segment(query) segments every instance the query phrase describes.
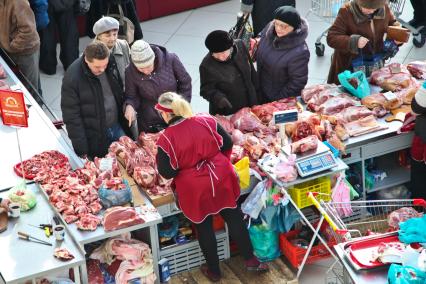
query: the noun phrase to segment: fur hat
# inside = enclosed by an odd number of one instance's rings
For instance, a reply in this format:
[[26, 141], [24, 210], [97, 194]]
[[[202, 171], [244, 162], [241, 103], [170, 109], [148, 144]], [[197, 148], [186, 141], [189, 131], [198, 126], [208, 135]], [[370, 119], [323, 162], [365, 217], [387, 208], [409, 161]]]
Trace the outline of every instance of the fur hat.
[[279, 20], [291, 26], [295, 29], [299, 28], [301, 24], [301, 19], [300, 15], [296, 9], [294, 7], [290, 6], [282, 6], [277, 8], [274, 12], [274, 19], [275, 19]]
[[216, 30], [208, 34], [205, 40], [205, 45], [210, 52], [215, 53], [221, 52], [225, 51], [229, 49], [233, 46], [233, 40], [229, 34], [228, 32], [221, 30]]
[[154, 64], [155, 56], [155, 54], [150, 45], [146, 42], [142, 40], [138, 40], [133, 43], [133, 44], [130, 52], [132, 61], [137, 68], [145, 68]]
[[386, 0], [356, 0], [357, 3], [360, 7], [368, 9], [377, 9], [382, 8], [385, 6], [386, 2]]
[[116, 29], [117, 31], [119, 28], [119, 22], [115, 19], [111, 17], [106, 16], [101, 18], [96, 22], [95, 23], [93, 27], [93, 32], [96, 36], [105, 32]]

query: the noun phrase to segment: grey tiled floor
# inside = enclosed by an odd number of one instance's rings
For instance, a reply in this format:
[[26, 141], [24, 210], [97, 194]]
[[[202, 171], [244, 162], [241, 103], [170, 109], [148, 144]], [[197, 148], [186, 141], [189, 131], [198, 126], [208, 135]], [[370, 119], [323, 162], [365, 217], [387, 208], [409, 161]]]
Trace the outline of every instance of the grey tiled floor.
[[[166, 46], [171, 51], [178, 55], [192, 77], [193, 89], [192, 107], [197, 112], [208, 112], [208, 105], [204, 99], [199, 96], [199, 78], [198, 67], [207, 50], [204, 45], [204, 38], [211, 30], [222, 29], [228, 30], [236, 22], [236, 14], [239, 9], [239, 0], [230, 0], [221, 3], [192, 10], [165, 17], [143, 22], [141, 24], [145, 41]], [[326, 46], [324, 57], [316, 57], [314, 45], [316, 39], [329, 25], [313, 14], [308, 14], [308, 20], [310, 29], [307, 41], [311, 52], [311, 58], [309, 64], [309, 78], [308, 85], [325, 82], [327, 76], [332, 50]], [[50, 76], [41, 74], [43, 93], [48, 105], [61, 118], [60, 103], [60, 91], [63, 72], [62, 66], [58, 66], [56, 75]], [[323, 283], [322, 276], [331, 262], [326, 261], [312, 265], [308, 265], [303, 273], [299, 283]], [[399, 54], [392, 60], [404, 63], [414, 60], [426, 60], [426, 47], [420, 48], [415, 48], [411, 41], [402, 47]], [[309, 11], [311, 0], [297, 0], [297, 8], [302, 15], [307, 15]], [[408, 0], [402, 16], [405, 21], [412, 19], [412, 8]], [[90, 39], [86, 37], [80, 39], [80, 52], [86, 46]]]

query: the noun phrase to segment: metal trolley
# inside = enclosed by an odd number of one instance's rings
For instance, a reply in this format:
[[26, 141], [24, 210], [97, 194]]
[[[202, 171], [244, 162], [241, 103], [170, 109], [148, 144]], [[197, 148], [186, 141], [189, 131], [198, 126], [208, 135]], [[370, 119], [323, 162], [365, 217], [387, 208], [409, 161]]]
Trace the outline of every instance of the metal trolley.
[[[322, 19], [326, 22], [332, 24], [337, 16], [339, 10], [345, 3], [351, 0], [311, 0], [311, 8], [306, 16], [307, 17], [311, 13]], [[406, 0], [389, 0], [388, 3], [390, 8], [399, 22], [405, 27], [410, 30], [413, 37], [413, 45], [419, 48], [425, 44], [426, 38], [426, 33], [425, 35], [426, 28], [423, 26], [416, 28], [413, 27], [399, 17], [402, 15]], [[327, 35], [329, 28], [325, 29], [315, 41], [315, 51], [318, 56], [324, 56], [325, 46], [321, 41], [323, 39], [321, 38]]]
[[[318, 201], [315, 197], [318, 193], [309, 193], [309, 199], [311, 199], [315, 207], [319, 210], [321, 217], [318, 227], [319, 229], [324, 219], [328, 223], [331, 229], [331, 234], [337, 243], [340, 243], [352, 240], [354, 238], [366, 236], [373, 234], [383, 234], [389, 232], [389, 224], [388, 217], [391, 212], [404, 207], [410, 207], [414, 209], [418, 212], [426, 212], [426, 201], [422, 199], [407, 199], [381, 200], [341, 202], [330, 202]], [[335, 256], [336, 260], [327, 272], [326, 279], [326, 283], [345, 283], [343, 268], [338, 264], [338, 260]], [[313, 238], [315, 240], [316, 233]]]

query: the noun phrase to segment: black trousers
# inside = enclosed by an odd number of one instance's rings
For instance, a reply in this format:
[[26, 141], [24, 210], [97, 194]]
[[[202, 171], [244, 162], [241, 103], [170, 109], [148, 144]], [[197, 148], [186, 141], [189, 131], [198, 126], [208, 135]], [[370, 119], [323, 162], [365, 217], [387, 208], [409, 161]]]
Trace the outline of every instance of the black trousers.
[[51, 9], [49, 9], [49, 17], [50, 21], [47, 27], [43, 30], [39, 32], [41, 41], [40, 52], [40, 61], [39, 66], [42, 71], [48, 74], [52, 74], [56, 73], [57, 59], [56, 46], [57, 42], [56, 35], [59, 35], [60, 51], [60, 59], [65, 69], [79, 57], [79, 34], [77, 29], [77, 25], [73, 9], [62, 12], [55, 12]]
[[[230, 236], [237, 244], [240, 252], [244, 259], [247, 260], [253, 257], [253, 249], [245, 223], [243, 220], [243, 216], [239, 209], [235, 208], [236, 209], [224, 209], [219, 213], [224, 219], [228, 226]], [[213, 229], [213, 218], [210, 214], [201, 224], [195, 224], [198, 234], [198, 240], [202, 251], [208, 266], [211, 271], [217, 274], [220, 274], [219, 259], [217, 252], [217, 244], [214, 230]]]
[[412, 194], [411, 198], [421, 198], [426, 199], [426, 166], [425, 162], [421, 161], [422, 162], [415, 161], [411, 159], [411, 175], [410, 190]]
[[426, 0], [410, 0], [411, 3], [413, 7], [414, 13], [414, 19], [415, 19], [420, 22], [426, 21]]

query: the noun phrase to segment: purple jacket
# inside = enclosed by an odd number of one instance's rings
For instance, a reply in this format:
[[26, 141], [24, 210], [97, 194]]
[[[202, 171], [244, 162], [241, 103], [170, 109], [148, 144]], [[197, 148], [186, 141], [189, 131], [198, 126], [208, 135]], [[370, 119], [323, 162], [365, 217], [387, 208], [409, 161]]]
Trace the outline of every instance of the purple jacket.
[[262, 32], [262, 36], [259, 45], [256, 56], [260, 87], [262, 99], [265, 101], [274, 101], [288, 97], [295, 97], [300, 95], [302, 90], [307, 83], [308, 77], [308, 65], [310, 54], [306, 41], [308, 33], [308, 26], [305, 20], [302, 20], [302, 24], [300, 28], [281, 38], [277, 38], [273, 22], [267, 25]]
[[154, 108], [160, 95], [169, 91], [175, 92], [183, 96], [189, 103], [191, 99], [191, 78], [176, 54], [168, 52], [164, 47], [150, 44], [155, 54], [154, 70], [151, 75], [146, 75], [138, 71], [132, 62], [125, 70], [125, 105], [131, 104], [138, 113], [138, 121], [139, 131], [152, 131], [153, 126], [166, 124]]

